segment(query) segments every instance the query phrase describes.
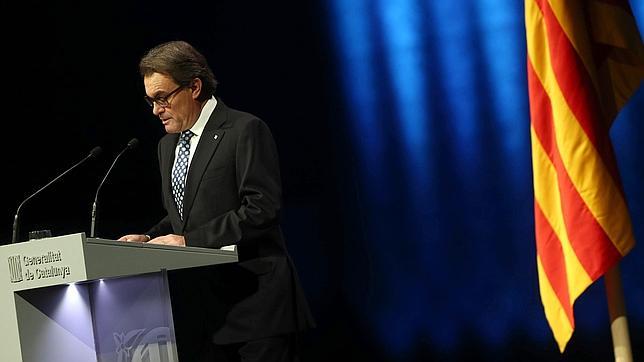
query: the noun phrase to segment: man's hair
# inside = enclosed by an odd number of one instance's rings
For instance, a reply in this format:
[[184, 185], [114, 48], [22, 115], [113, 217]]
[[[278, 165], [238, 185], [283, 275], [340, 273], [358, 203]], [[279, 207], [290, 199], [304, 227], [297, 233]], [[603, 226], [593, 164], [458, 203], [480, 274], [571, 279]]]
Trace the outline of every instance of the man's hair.
[[206, 58], [190, 44], [184, 41], [170, 41], [156, 46], [148, 51], [142, 58], [139, 64], [139, 70], [142, 77], [146, 77], [154, 73], [158, 73], [166, 75], [170, 77], [179, 85], [188, 86], [193, 79], [198, 78], [202, 81], [202, 90], [198, 99], [200, 101], [205, 101], [213, 96], [217, 86], [217, 82], [212, 71], [208, 65]]

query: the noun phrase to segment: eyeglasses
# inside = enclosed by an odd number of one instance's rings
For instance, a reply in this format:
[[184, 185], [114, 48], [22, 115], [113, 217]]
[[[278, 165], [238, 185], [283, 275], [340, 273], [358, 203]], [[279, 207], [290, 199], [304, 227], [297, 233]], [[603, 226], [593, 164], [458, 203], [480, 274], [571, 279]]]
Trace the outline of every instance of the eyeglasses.
[[158, 105], [157, 106], [165, 108], [170, 106], [170, 99], [168, 99], [186, 86], [180, 85], [174, 90], [167, 94], [168, 95], [153, 98], [146, 95], [144, 98], [146, 102], [150, 107], [154, 107], [154, 104]]

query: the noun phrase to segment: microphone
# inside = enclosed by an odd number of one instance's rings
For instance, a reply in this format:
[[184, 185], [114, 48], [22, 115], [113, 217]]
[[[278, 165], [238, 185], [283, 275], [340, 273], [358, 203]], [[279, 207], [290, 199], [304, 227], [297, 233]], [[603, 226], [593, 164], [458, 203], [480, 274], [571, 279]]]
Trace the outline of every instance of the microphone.
[[38, 194], [49, 186], [56, 181], [69, 172], [89, 159], [96, 158], [102, 151], [101, 147], [96, 146], [98, 147], [94, 147], [86, 157], [71, 167], [41, 188], [24, 200], [18, 207], [15, 215], [13, 224], [12, 243], [16, 243], [18, 236], [18, 224], [19, 214], [22, 207], [26, 202]]
[[95, 231], [97, 212], [97, 203], [100, 190], [106, 179], [120, 157], [128, 150], [135, 148], [139, 142], [137, 138], [133, 138], [128, 142], [126, 146], [117, 156], [108, 170], [100, 184], [96, 192], [96, 193], [92, 208], [91, 223], [90, 233], [90, 237], [95, 237]]

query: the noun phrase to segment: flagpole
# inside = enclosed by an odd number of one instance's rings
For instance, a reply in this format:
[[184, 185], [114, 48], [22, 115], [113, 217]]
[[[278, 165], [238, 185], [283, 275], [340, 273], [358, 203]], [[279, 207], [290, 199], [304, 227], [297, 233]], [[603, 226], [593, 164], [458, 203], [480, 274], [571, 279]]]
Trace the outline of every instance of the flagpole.
[[633, 362], [632, 352], [631, 347], [624, 298], [620, 275], [619, 262], [614, 267], [607, 271], [604, 277], [608, 307], [611, 324], [611, 332], [613, 343], [614, 354], [616, 362]]

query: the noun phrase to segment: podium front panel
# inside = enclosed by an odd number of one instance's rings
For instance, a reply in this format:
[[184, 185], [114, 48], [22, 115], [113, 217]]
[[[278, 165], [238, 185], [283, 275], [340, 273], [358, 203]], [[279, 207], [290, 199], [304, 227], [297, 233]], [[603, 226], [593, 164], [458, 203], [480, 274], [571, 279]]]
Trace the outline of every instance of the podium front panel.
[[19, 291], [14, 296], [21, 343], [22, 361], [27, 362], [87, 362], [96, 361], [96, 355], [94, 345], [93, 325], [90, 308], [90, 299], [87, 286], [83, 284], [69, 284]]
[[157, 362], [177, 362], [176, 342], [173, 324], [171, 306], [167, 281], [166, 271], [162, 272], [119, 278], [107, 279], [92, 283], [90, 289], [96, 346], [98, 362], [144, 361]]

